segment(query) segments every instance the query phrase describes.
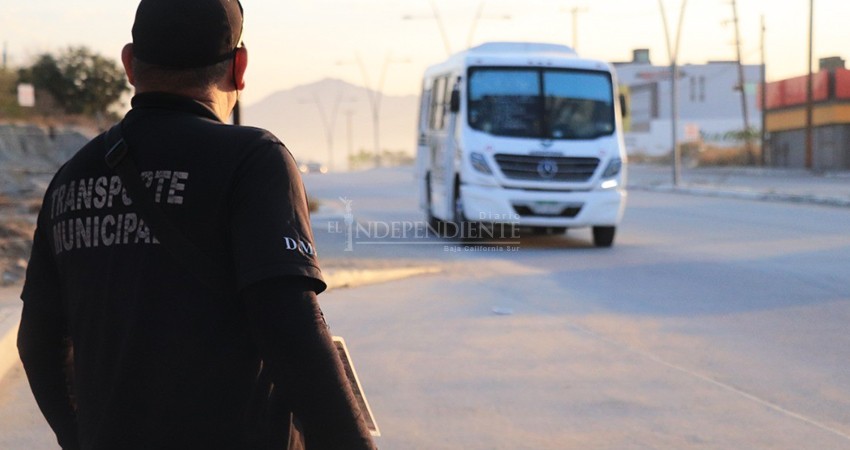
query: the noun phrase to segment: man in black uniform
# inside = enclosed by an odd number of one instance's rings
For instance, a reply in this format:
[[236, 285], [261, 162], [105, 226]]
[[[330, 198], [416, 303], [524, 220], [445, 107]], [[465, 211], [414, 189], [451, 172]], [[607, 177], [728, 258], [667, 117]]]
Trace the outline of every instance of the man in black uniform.
[[[173, 255], [163, 238], [161, 242], [116, 173], [105, 163], [108, 136], [102, 135], [91, 141], [60, 169], [47, 190], [39, 217], [23, 297], [24, 303], [18, 346], [34, 396], [63, 449], [121, 450], [140, 449], [247, 449], [253, 426], [249, 404], [261, 362], [269, 369], [277, 390], [301, 422], [308, 449], [374, 449], [316, 301], [316, 294], [325, 289], [313, 246], [305, 193], [294, 160], [282, 143], [266, 130], [225, 125], [243, 86], [248, 55], [241, 41], [242, 8], [237, 0], [142, 0], [136, 14], [132, 42], [121, 53], [129, 81], [137, 88], [131, 109], [116, 131], [126, 141], [146, 194], [181, 234], [225, 268], [228, 275], [209, 282]], [[66, 368], [66, 342], [73, 345], [73, 364]]]

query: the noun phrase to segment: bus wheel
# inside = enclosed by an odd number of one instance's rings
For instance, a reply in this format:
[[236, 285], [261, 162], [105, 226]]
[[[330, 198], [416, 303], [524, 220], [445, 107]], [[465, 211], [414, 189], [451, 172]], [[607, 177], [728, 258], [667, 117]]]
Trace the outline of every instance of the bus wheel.
[[431, 185], [431, 181], [430, 172], [426, 176], [425, 185], [426, 183], [426, 210], [425, 215], [427, 225], [433, 230], [437, 231], [438, 233], [442, 233], [442, 228], [444, 225], [443, 221], [437, 218], [433, 215], [432, 196]]
[[616, 231], [616, 227], [612, 226], [597, 226], [592, 228], [593, 238], [593, 242], [596, 247], [611, 247], [613, 243]]
[[455, 235], [458, 240], [464, 241], [473, 240], [478, 237], [479, 224], [475, 222], [470, 222], [465, 216], [462, 197], [460, 193], [460, 186], [456, 184], [454, 197], [453, 222], [454, 226], [457, 227], [454, 231], [456, 231]]

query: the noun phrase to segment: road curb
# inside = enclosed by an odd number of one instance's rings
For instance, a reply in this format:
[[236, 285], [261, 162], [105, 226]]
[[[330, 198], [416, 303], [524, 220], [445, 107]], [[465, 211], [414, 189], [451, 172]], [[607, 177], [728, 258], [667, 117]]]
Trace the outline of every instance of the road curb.
[[19, 306], [0, 307], [0, 381], [4, 378], [9, 370], [18, 365], [20, 360], [16, 344], [17, 339], [17, 335], [22, 307]]
[[333, 269], [329, 269], [323, 270], [323, 275], [328, 286], [328, 290], [354, 287], [371, 284], [389, 282], [421, 275], [437, 273], [441, 272], [441, 268], [434, 266], [424, 266], [422, 267], [411, 267], [391, 269], [366, 269], [362, 270], [344, 269], [337, 270]]
[[795, 194], [776, 192], [768, 192], [749, 190], [719, 189], [715, 187], [681, 186], [675, 187], [671, 185], [660, 185], [656, 186], [629, 186], [629, 190], [636, 190], [672, 193], [713, 197], [776, 202], [811, 204], [838, 207], [850, 207], [850, 198], [834, 197], [800, 194]]

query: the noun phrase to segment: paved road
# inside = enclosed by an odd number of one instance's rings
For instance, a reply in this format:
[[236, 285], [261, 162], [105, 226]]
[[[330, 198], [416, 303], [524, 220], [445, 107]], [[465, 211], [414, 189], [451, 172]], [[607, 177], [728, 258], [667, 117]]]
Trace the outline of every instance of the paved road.
[[[318, 247], [325, 262], [355, 265], [371, 261], [399, 265], [439, 263], [444, 273], [379, 285], [330, 292], [320, 298], [334, 333], [345, 335], [384, 435], [378, 443], [384, 449], [850, 449], [850, 336], [845, 332], [850, 315], [850, 208], [697, 196], [638, 190], [631, 192], [626, 216], [613, 249], [593, 249], [588, 230], [571, 230], [567, 236], [522, 237], [519, 252], [471, 251], [430, 237], [400, 245], [355, 244], [348, 253], [340, 197], [350, 199], [355, 217], [363, 224], [417, 221], [409, 171], [385, 170], [371, 173], [306, 177], [309, 192], [325, 200], [325, 211], [315, 217]], [[25, 437], [45, 433], [19, 385], [0, 390], [0, 418], [9, 417], [8, 397], [23, 399], [14, 410], [29, 425], [15, 424]], [[0, 448], [52, 448], [9, 446], [12, 434], [0, 419]]]
[[[347, 336], [383, 430], [383, 449], [684, 449], [850, 449], [850, 341], [845, 328], [850, 316], [850, 210], [844, 208], [633, 190], [625, 219], [613, 249], [593, 249], [587, 230], [571, 231], [566, 237], [522, 238], [520, 252], [448, 252], [442, 240], [383, 246], [362, 245], [347, 253], [340, 235], [319, 233], [319, 249], [326, 258], [424, 259], [442, 261], [446, 268], [443, 274], [353, 290], [331, 292], [322, 299], [333, 330]], [[387, 171], [382, 176], [308, 177], [308, 190], [322, 198], [349, 197], [359, 222], [385, 222], [418, 220], [408, 189], [410, 173]], [[783, 187], [797, 179], [760, 180], [753, 189]], [[847, 181], [829, 179], [840, 187]]]

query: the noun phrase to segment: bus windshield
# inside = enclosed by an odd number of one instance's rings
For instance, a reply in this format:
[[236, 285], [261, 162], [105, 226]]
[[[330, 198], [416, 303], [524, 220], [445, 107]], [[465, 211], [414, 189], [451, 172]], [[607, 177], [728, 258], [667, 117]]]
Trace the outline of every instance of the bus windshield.
[[613, 134], [615, 127], [615, 119], [611, 76], [607, 72], [535, 68], [470, 68], [468, 80], [468, 122], [473, 129], [500, 136], [548, 139], [590, 139]]

